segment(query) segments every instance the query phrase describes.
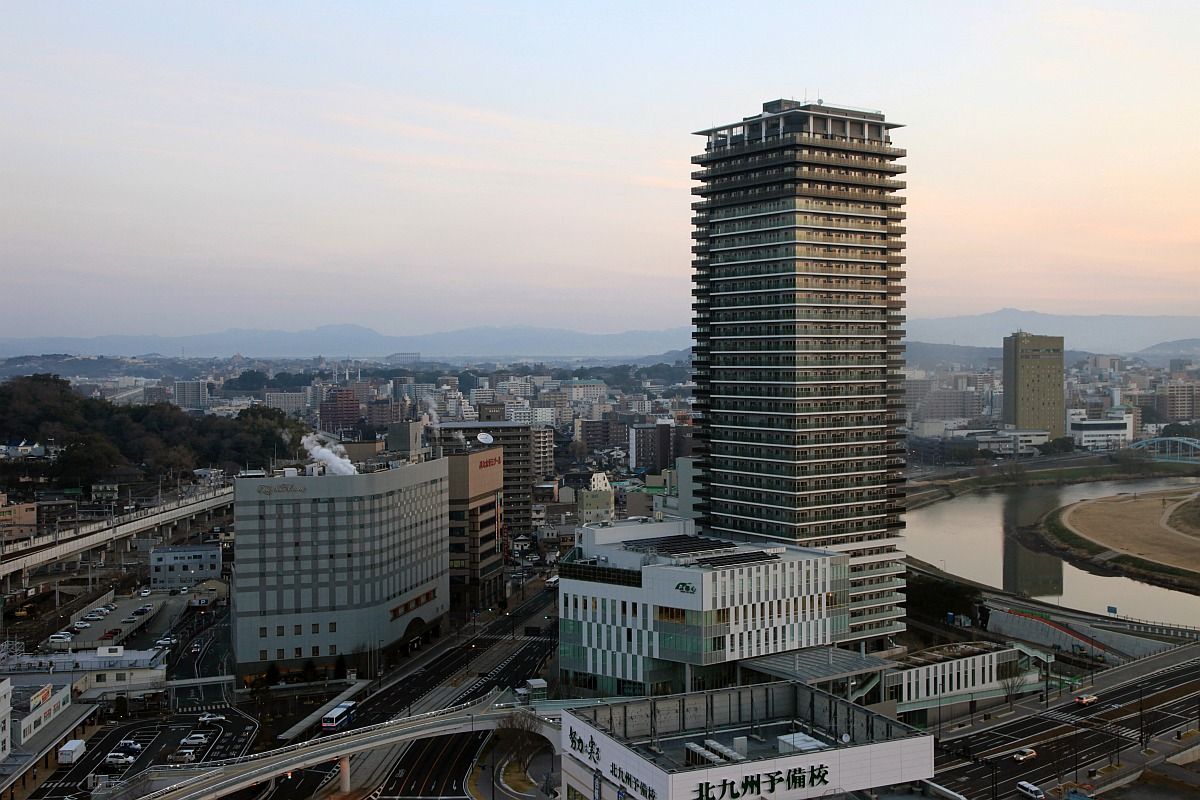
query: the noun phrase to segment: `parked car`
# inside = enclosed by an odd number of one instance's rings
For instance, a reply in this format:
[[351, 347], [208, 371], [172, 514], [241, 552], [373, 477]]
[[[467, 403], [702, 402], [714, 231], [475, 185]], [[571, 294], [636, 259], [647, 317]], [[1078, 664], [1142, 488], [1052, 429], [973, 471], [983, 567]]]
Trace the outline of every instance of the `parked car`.
[[1027, 748], [1021, 748], [1016, 751], [1013, 756], [1014, 760], [1018, 762], [1022, 762], [1036, 758], [1037, 754], [1036, 749], [1025, 747]]
[[68, 643], [72, 641], [73, 637], [72, 635], [66, 632], [60, 632], [51, 635], [48, 639], [49, 642], [54, 643]]
[[226, 717], [223, 715], [207, 712], [199, 716], [199, 723], [208, 723], [220, 721], [225, 721]]
[[91, 627], [91, 623], [83, 620], [79, 620], [73, 623], [72, 627], [77, 630], [81, 630], [86, 629]]
[[143, 746], [134, 740], [130, 739], [123, 739], [117, 743], [116, 750], [122, 752], [141, 752]]
[[115, 603], [108, 603], [101, 607], [110, 612], [116, 610], [117, 607]]
[[94, 612], [90, 612], [82, 617], [83, 620], [90, 621], [100, 621], [104, 619], [105, 615], [96, 613]]
[[144, 597], [148, 597], [151, 593], [151, 589], [147, 587], [140, 590], [139, 596]]
[[172, 753], [167, 758], [168, 762], [173, 763], [191, 763], [196, 760], [195, 751], [190, 749], [179, 749]]
[[136, 760], [134, 756], [127, 753], [114, 751], [108, 754], [105, 758], [105, 764], [111, 766], [127, 766], [132, 764]]
[[124, 624], [134, 624], [138, 622], [137, 616], [130, 616], [120, 620]]
[[192, 733], [185, 737], [181, 741], [181, 745], [186, 745], [190, 746], [203, 745], [208, 743], [208, 737], [206, 734], [198, 733]]

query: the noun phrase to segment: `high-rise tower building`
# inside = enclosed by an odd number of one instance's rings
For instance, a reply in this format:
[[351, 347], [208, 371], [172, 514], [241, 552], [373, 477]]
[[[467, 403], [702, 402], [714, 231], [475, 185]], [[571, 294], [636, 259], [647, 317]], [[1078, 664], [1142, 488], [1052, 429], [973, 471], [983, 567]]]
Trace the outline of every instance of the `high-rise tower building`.
[[1066, 417], [1063, 383], [1064, 373], [1063, 337], [1038, 335], [1022, 332], [1017, 332], [1005, 338], [1003, 345], [1003, 422], [1019, 429], [1047, 430], [1051, 440], [1065, 435]]
[[872, 651], [888, 647], [887, 636], [903, 630], [903, 441], [897, 427], [903, 423], [903, 226], [902, 150], [891, 145], [889, 131], [897, 126], [878, 112], [776, 99], [751, 118], [698, 132], [706, 138], [705, 152], [691, 159], [698, 165], [694, 225], [694, 392], [701, 419], [693, 447], [700, 471], [697, 501], [702, 526], [717, 537], [797, 543], [850, 555], [849, 630], [839, 639]]

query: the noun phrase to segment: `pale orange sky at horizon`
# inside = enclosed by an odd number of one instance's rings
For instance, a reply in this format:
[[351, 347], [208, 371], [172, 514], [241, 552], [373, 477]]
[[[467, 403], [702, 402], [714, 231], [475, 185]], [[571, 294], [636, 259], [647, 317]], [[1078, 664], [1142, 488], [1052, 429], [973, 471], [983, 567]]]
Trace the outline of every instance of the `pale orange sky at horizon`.
[[228, 7], [127, 5], [13, 6], [0, 40], [0, 258], [6, 294], [23, 299], [0, 322], [0, 335], [180, 334], [243, 327], [295, 329], [350, 321], [393, 335], [489, 324], [531, 324], [603, 332], [689, 324], [691, 157], [704, 143], [689, 132], [756, 113], [764, 100], [793, 96], [881, 109], [904, 126], [892, 134], [908, 155], [908, 310], [911, 317], [946, 316], [1015, 307], [1052, 313], [1193, 314], [1200, 276], [1200, 101], [1194, 88], [1200, 75], [1200, 5], [1191, 3], [865, 3], [841, 10], [800, 3], [765, 3], [746, 15], [735, 6], [523, 3], [432, 8], [278, 3]]

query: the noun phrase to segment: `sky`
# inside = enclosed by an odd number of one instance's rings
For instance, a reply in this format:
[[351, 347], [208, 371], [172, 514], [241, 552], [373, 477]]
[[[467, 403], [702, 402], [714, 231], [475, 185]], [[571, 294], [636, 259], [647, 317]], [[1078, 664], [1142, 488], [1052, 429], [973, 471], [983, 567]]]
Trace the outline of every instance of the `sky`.
[[661, 2], [29, 3], [3, 0], [0, 33], [0, 296], [0, 336], [202, 333], [230, 328], [298, 329], [352, 322], [392, 335], [485, 325], [542, 325], [601, 333], [690, 325], [690, 157], [704, 148], [694, 131], [757, 113], [765, 100], [787, 97], [879, 109], [903, 125], [892, 140], [908, 150], [908, 312], [912, 317], [939, 317], [1013, 307], [1055, 313], [1193, 314], [1200, 281], [1200, 2], [829, 2], [683, 3]]

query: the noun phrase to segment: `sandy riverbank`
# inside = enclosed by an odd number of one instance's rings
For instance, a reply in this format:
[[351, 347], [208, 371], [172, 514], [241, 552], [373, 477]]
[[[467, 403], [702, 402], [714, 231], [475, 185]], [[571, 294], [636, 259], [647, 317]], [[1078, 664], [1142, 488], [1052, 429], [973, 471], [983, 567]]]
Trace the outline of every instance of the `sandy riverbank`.
[[1152, 493], [1133, 493], [1082, 501], [1067, 507], [1060, 516], [1061, 522], [1072, 532], [1106, 549], [1179, 569], [1200, 573], [1200, 537], [1194, 529], [1182, 529], [1171, 524], [1171, 517], [1181, 505], [1197, 496], [1197, 491], [1189, 487]]

